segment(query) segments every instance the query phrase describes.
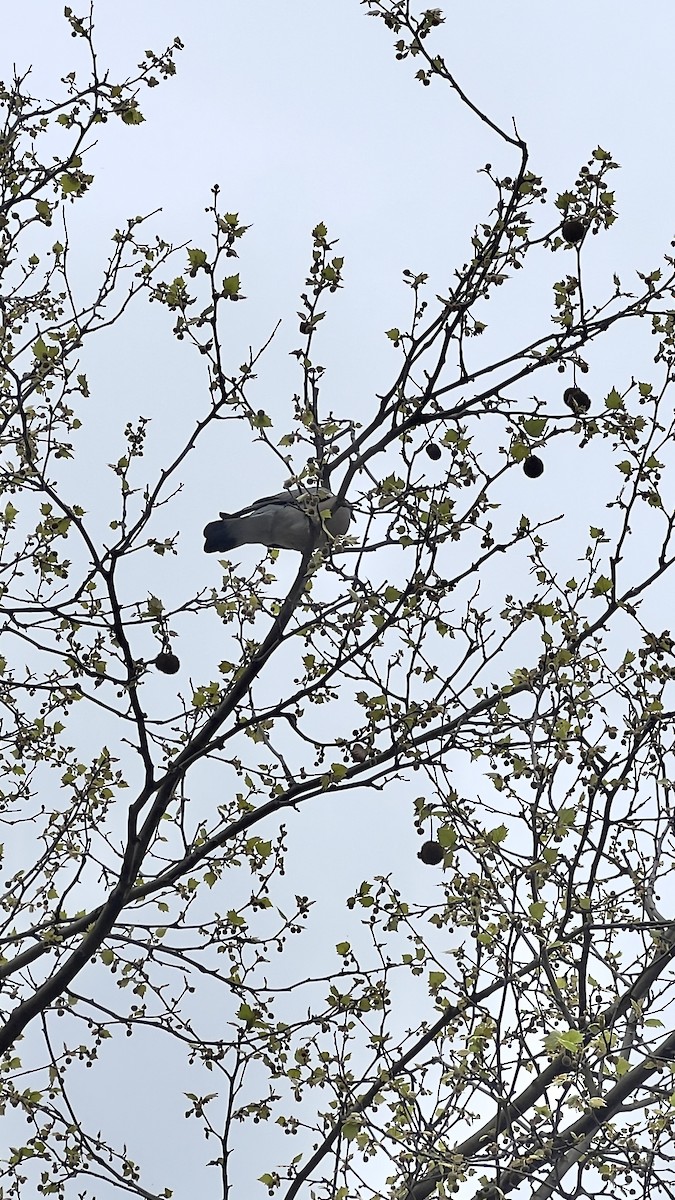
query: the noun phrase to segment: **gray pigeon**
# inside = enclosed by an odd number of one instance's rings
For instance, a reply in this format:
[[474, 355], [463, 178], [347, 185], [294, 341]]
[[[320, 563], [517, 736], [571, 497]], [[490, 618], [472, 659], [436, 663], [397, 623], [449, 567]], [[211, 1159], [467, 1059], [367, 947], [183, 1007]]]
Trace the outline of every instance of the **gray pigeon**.
[[225, 552], [245, 544], [259, 543], [267, 546], [304, 552], [308, 546], [317, 523], [322, 526], [316, 545], [323, 546], [333, 537], [346, 533], [352, 518], [352, 506], [345, 500], [340, 501], [336, 509], [337, 498], [326, 488], [306, 490], [295, 489], [262, 498], [235, 513], [220, 513], [220, 520], [208, 523], [204, 529], [205, 553]]

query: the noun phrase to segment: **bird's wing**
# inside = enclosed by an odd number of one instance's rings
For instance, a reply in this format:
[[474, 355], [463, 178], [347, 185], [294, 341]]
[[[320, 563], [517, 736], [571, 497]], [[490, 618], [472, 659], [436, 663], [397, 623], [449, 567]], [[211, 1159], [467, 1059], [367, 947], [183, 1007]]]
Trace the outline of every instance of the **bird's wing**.
[[298, 493], [292, 493], [287, 490], [280, 493], [259, 498], [251, 504], [241, 509], [234, 512], [220, 512], [221, 518], [236, 518], [256, 513], [259, 509], [268, 505], [285, 506], [292, 505], [297, 507], [297, 497]]
[[293, 505], [297, 505], [297, 500], [300, 493], [296, 491], [293, 492], [286, 490], [280, 493], [258, 499], [250, 506], [251, 510], [270, 504], [284, 506]]
[[[313, 505], [318, 501], [320, 506], [325, 509], [331, 509], [335, 497], [327, 487], [319, 487], [308, 489], [288, 489], [276, 494], [261, 497], [239, 510], [232, 512], [221, 512], [220, 516], [225, 519], [242, 517], [256, 513], [262, 508], [272, 505], [285, 508], [294, 507], [306, 512], [306, 505]], [[347, 500], [342, 503], [348, 505]]]

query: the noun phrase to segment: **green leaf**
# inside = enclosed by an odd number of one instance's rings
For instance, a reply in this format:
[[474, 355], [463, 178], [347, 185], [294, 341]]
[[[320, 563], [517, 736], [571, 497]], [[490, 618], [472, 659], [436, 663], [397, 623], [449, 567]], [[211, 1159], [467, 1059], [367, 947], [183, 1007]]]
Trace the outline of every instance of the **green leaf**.
[[559, 810], [556, 820], [556, 833], [559, 833], [574, 826], [577, 814], [577, 810], [572, 807], [567, 807]]
[[486, 836], [489, 841], [494, 844], [499, 844], [507, 838], [508, 834], [508, 828], [503, 824], [487, 832]]
[[546, 910], [546, 902], [542, 901], [538, 901], [530, 904], [528, 910], [532, 918], [537, 922], [541, 922]]
[[350, 943], [347, 941], [336, 944], [336, 950], [339, 955], [344, 956], [348, 954], [351, 948]]
[[238, 273], [229, 277], [224, 278], [222, 287], [223, 295], [229, 298], [238, 295], [240, 288], [240, 277]]
[[196, 268], [203, 266], [207, 261], [207, 255], [205, 251], [197, 248], [188, 249], [188, 256], [191, 267]]
[[146, 120], [140, 110], [134, 107], [129, 107], [124, 110], [121, 115], [123, 122], [128, 125], [138, 125]]
[[615, 410], [623, 407], [624, 405], [623, 399], [616, 389], [613, 388], [605, 398], [605, 407], [610, 410]]
[[555, 202], [556, 206], [564, 212], [567, 212], [568, 208], [575, 202], [576, 198], [573, 192], [564, 192], [558, 196]]
[[439, 843], [443, 848], [444, 850], [453, 849], [457, 842], [457, 834], [454, 828], [443, 826], [438, 829], [437, 834]]
[[579, 1048], [583, 1041], [583, 1036], [579, 1031], [570, 1030], [563, 1032], [558, 1032], [556, 1036], [558, 1044], [563, 1048], [574, 1052]]
[[605, 576], [601, 576], [595, 583], [591, 593], [596, 596], [605, 594], [612, 590], [612, 583], [611, 579]]
[[355, 1139], [358, 1135], [361, 1129], [361, 1120], [357, 1113], [353, 1115], [348, 1116], [342, 1126], [342, 1133], [345, 1139], [349, 1141]]
[[236, 1016], [248, 1026], [258, 1025], [262, 1024], [259, 1011], [254, 1009], [246, 1003], [242, 1003], [236, 1013]]
[[543, 618], [554, 616], [556, 612], [555, 604], [550, 603], [537, 603], [533, 605], [533, 611], [539, 616]]
[[66, 172], [60, 178], [59, 182], [64, 195], [77, 194], [81, 189], [81, 181], [77, 176]]

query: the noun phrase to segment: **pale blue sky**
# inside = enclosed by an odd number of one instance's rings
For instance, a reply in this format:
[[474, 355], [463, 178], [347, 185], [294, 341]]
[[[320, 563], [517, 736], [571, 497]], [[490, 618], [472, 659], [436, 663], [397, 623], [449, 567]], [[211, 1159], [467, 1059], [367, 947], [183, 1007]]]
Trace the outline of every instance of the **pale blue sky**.
[[[323, 393], [327, 405], [355, 418], [370, 411], [375, 393], [386, 389], [399, 361], [382, 331], [405, 323], [409, 295], [400, 283], [402, 268], [430, 272], [432, 297], [466, 259], [473, 225], [487, 215], [493, 197], [478, 169], [489, 160], [504, 173], [517, 165], [507, 151], [439, 84], [424, 89], [412, 78], [414, 66], [394, 61], [391, 35], [354, 0], [201, 0], [190, 5], [174, 0], [99, 0], [96, 21], [100, 64], [125, 75], [148, 47], [158, 51], [177, 34], [185, 44], [174, 79], [140, 97], [147, 123], [136, 129], [111, 124], [101, 130], [92, 195], [73, 210], [76, 279], [85, 291], [98, 273], [111, 232], [129, 216], [162, 207], [154, 227], [170, 239], [207, 245], [210, 186], [219, 182], [224, 206], [253, 227], [243, 241], [238, 265], [247, 303], [229, 306], [227, 341], [234, 369], [282, 318], [283, 324], [259, 371], [258, 403], [282, 417], [301, 376], [289, 352], [297, 343], [297, 301], [309, 261], [311, 228], [323, 219], [345, 255], [345, 290], [332, 298], [317, 352], [328, 370]], [[573, 0], [562, 7], [531, 0], [513, 6], [493, 1], [449, 6], [436, 44], [467, 93], [495, 119], [508, 124], [512, 115], [530, 148], [530, 168], [545, 177], [551, 197], [568, 187], [596, 144], [609, 149], [624, 168], [615, 178], [620, 221], [585, 250], [590, 281], [607, 293], [615, 269], [629, 287], [631, 269], [653, 270], [675, 234], [672, 140], [674, 16], [671, 0], [655, 0], [641, 9], [626, 0]], [[92, 413], [85, 431], [90, 458], [72, 477], [107, 489], [99, 466], [117, 456], [124, 422], [140, 412], [153, 418], [147, 462], [161, 466], [206, 404], [206, 377], [199, 356], [170, 339], [171, 317], [140, 302], [134, 319], [92, 345], [86, 364], [93, 386]], [[219, 510], [248, 502], [254, 491], [277, 491], [285, 479], [244, 433], [222, 426], [222, 439], [211, 438], [188, 466], [186, 491], [166, 529], [182, 528], [180, 581], [219, 583], [219, 570], [201, 551], [200, 527]], [[80, 54], [54, 0], [22, 0], [5, 15], [0, 78], [33, 62], [36, 93], [57, 94], [57, 82]], [[549, 328], [550, 284], [566, 267], [542, 253], [539, 266], [490, 303], [490, 348], [509, 348]], [[337, 848], [346, 828], [357, 823], [361, 835], [348, 845], [353, 880], [390, 867], [399, 827], [386, 820], [382, 799], [369, 797], [370, 825], [359, 824], [359, 797], [351, 796], [342, 812], [309, 812], [304, 829], [308, 838], [330, 838]], [[596, 478], [593, 449], [572, 464], [552, 455], [538, 493], [539, 515], [567, 508], [586, 520]], [[149, 1187], [172, 1181], [178, 1197], [197, 1195], [202, 1145], [196, 1137], [188, 1148], [187, 1125], [167, 1113], [150, 1149], [163, 1156], [167, 1174], [150, 1172]], [[600, 396], [635, 377], [651, 379], [650, 345], [626, 332], [592, 350], [589, 390]], [[213, 646], [195, 634], [188, 656], [197, 675], [212, 672]], [[141, 1080], [117, 1114], [125, 1137], [129, 1114], [141, 1121], [146, 1101]], [[321, 890], [326, 864], [303, 855], [300, 889]], [[152, 588], [172, 590], [177, 560], [153, 560]], [[402, 874], [423, 872], [414, 857]], [[532, 495], [526, 482], [515, 504]], [[160, 1062], [146, 1068], [156, 1083]], [[554, 221], [542, 210], [542, 232]], [[295, 570], [295, 556], [278, 573]], [[209, 1181], [200, 1195], [217, 1195]]]

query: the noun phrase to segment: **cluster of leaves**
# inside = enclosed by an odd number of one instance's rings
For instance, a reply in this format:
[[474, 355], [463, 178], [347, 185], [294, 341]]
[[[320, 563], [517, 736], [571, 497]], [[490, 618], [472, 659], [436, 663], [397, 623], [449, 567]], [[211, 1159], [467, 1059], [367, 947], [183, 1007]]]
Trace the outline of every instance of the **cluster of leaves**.
[[[579, 1171], [586, 1192], [668, 1184], [675, 1040], [666, 1032], [675, 925], [658, 907], [671, 875], [674, 642], [659, 616], [674, 561], [672, 500], [663, 484], [675, 441], [671, 399], [673, 263], [642, 275], [639, 294], [589, 298], [583, 273], [586, 232], [605, 234], [617, 215], [607, 176], [617, 165], [600, 146], [551, 207], [523, 143], [474, 108], [428, 40], [444, 23], [438, 8], [413, 17], [405, 0], [363, 0], [396, 36], [396, 56], [421, 61], [420, 81], [443, 80], [518, 158], [510, 177], [484, 169], [495, 198], [452, 282], [429, 301], [427, 273], [405, 270], [412, 314], [386, 333], [397, 356], [390, 384], [359, 423], [323, 410], [316, 345], [345, 264], [322, 221], [314, 227], [295, 355], [302, 382], [285, 409], [268, 413], [251, 399], [264, 346], [234, 371], [226, 365], [221, 332], [232, 302], [243, 300], [241, 273], [231, 273], [248, 227], [213, 194], [208, 249], [146, 239], [144, 217], [118, 230], [94, 300], [78, 304], [69, 271], [70, 244], [62, 214], [94, 185], [84, 166], [88, 132], [115, 116], [131, 127], [142, 123], [137, 91], [173, 74], [176, 43], [161, 56], [148, 52], [135, 77], [116, 86], [98, 74], [91, 19], [65, 16], [91, 56], [90, 80], [67, 76], [63, 101], [42, 107], [18, 79], [2, 90], [0, 469], [7, 500], [0, 516], [2, 627], [1, 820], [31, 829], [21, 848], [8, 843], [3, 864], [1, 1105], [16, 1112], [19, 1135], [2, 1163], [8, 1195], [66, 1194], [70, 1182], [97, 1176], [123, 1192], [149, 1196], [139, 1164], [76, 1109], [80, 1069], [108, 1072], [107, 1041], [160, 1030], [175, 1061], [194, 1070], [186, 1117], [203, 1128], [227, 1195], [242, 1127], [265, 1124], [293, 1141], [294, 1154], [256, 1152], [256, 1173], [273, 1197], [364, 1195], [509, 1194], [527, 1180], [540, 1197], [558, 1194], [570, 1169]], [[194, 594], [186, 577], [175, 601], [124, 573], [129, 560], [151, 567], [178, 549], [165, 521], [190, 451], [226, 420], [253, 432], [258, 451], [299, 486], [329, 485], [357, 503], [356, 532], [341, 544], [303, 554], [291, 583], [279, 584], [274, 549], [249, 571], [224, 560], [221, 586]], [[140, 292], [166, 312], [176, 339], [197, 351], [206, 374], [204, 411], [156, 479], [147, 464], [148, 419], [140, 414], [123, 428], [124, 452], [108, 465], [117, 491], [106, 525], [71, 498], [69, 469], [92, 396], [81, 360], [92, 334], [121, 318]], [[413, 894], [403, 894], [394, 870], [347, 885], [340, 940], [304, 955], [295, 948], [312, 937], [313, 898], [287, 887], [287, 857], [298, 859], [312, 811], [385, 800], [392, 824], [427, 839]], [[555, 537], [563, 513], [538, 520], [503, 500], [520, 467], [562, 448], [604, 456], [609, 512], [578, 534], [573, 576]], [[495, 291], [546, 250], [571, 261], [537, 337], [488, 365], [472, 356]], [[623, 322], [647, 316], [656, 335], [658, 381], [619, 381], [604, 395], [587, 395], [585, 347]], [[176, 638], [196, 612], [219, 648], [215, 677], [183, 683]], [[152, 667], [179, 681], [170, 703], [152, 692]], [[36, 147], [66, 135], [67, 150], [40, 157]], [[443, 865], [425, 891], [425, 864]]]

